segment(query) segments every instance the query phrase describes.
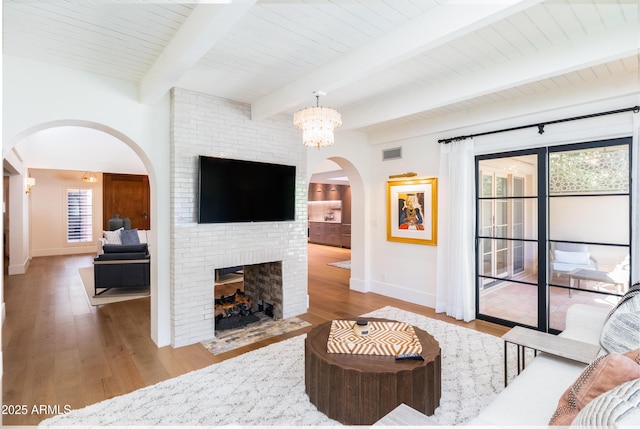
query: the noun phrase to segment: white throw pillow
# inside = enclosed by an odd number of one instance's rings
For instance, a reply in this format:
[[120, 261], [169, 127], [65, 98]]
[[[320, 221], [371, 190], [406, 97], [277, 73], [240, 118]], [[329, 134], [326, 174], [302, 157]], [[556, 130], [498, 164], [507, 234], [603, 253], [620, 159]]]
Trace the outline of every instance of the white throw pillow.
[[554, 261], [559, 262], [571, 264], [586, 265], [590, 264], [590, 252], [570, 252], [558, 250], [554, 250]]
[[103, 231], [103, 237], [105, 238], [106, 242], [105, 244], [122, 244], [121, 237], [121, 231], [125, 228], [120, 228], [114, 231]]

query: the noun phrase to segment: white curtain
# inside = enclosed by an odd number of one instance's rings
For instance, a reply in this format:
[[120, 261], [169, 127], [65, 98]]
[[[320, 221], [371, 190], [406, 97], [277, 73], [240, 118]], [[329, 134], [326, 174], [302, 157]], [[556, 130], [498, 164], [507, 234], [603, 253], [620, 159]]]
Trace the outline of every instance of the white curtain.
[[639, 140], [640, 128], [640, 114], [637, 113], [633, 115], [632, 163], [632, 187], [631, 191], [632, 205], [632, 232], [631, 255], [633, 256], [632, 265], [632, 285], [640, 280], [640, 182], [640, 144]]
[[475, 319], [475, 252], [474, 248], [475, 202], [475, 171], [473, 138], [441, 145], [440, 172], [438, 180], [438, 234], [436, 296], [436, 312], [444, 312], [454, 318], [469, 321]]

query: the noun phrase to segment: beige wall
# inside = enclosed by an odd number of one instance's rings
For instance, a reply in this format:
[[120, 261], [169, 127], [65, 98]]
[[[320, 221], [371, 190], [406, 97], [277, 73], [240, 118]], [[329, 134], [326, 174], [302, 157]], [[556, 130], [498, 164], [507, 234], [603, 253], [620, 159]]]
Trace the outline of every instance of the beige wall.
[[[94, 184], [86, 183], [80, 180], [84, 172], [78, 171], [30, 169], [30, 177], [36, 178], [36, 185], [32, 190], [30, 197], [31, 253], [33, 257], [42, 256], [74, 254], [95, 252], [97, 247], [97, 238], [101, 237], [102, 217], [102, 174], [98, 173], [98, 182]], [[94, 240], [89, 243], [66, 243], [66, 192], [68, 188], [83, 189], [93, 189]]]

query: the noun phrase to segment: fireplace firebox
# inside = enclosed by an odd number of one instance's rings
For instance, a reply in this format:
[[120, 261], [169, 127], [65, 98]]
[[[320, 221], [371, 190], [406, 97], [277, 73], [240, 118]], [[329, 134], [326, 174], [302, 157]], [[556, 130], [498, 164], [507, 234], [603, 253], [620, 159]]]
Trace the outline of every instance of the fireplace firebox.
[[[283, 318], [282, 299], [282, 260], [264, 263], [247, 265], [242, 266], [243, 279], [243, 289], [238, 289], [231, 295], [216, 297], [214, 308], [216, 330], [227, 329], [249, 325], [261, 319], [255, 313], [261, 313], [270, 318], [278, 320]], [[233, 267], [236, 272], [238, 267]]]

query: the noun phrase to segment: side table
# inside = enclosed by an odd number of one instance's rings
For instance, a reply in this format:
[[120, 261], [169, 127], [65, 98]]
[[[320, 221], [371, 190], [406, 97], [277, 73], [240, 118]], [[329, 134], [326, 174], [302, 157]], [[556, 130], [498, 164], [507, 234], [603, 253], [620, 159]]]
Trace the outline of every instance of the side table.
[[539, 351], [564, 358], [587, 364], [589, 364], [595, 360], [601, 347], [596, 345], [566, 338], [543, 332], [532, 329], [516, 326], [502, 336], [504, 343], [504, 367], [505, 387], [508, 383], [507, 370], [507, 344], [510, 343], [517, 345], [517, 371], [518, 375], [525, 368], [525, 348], [533, 349], [536, 354]]

